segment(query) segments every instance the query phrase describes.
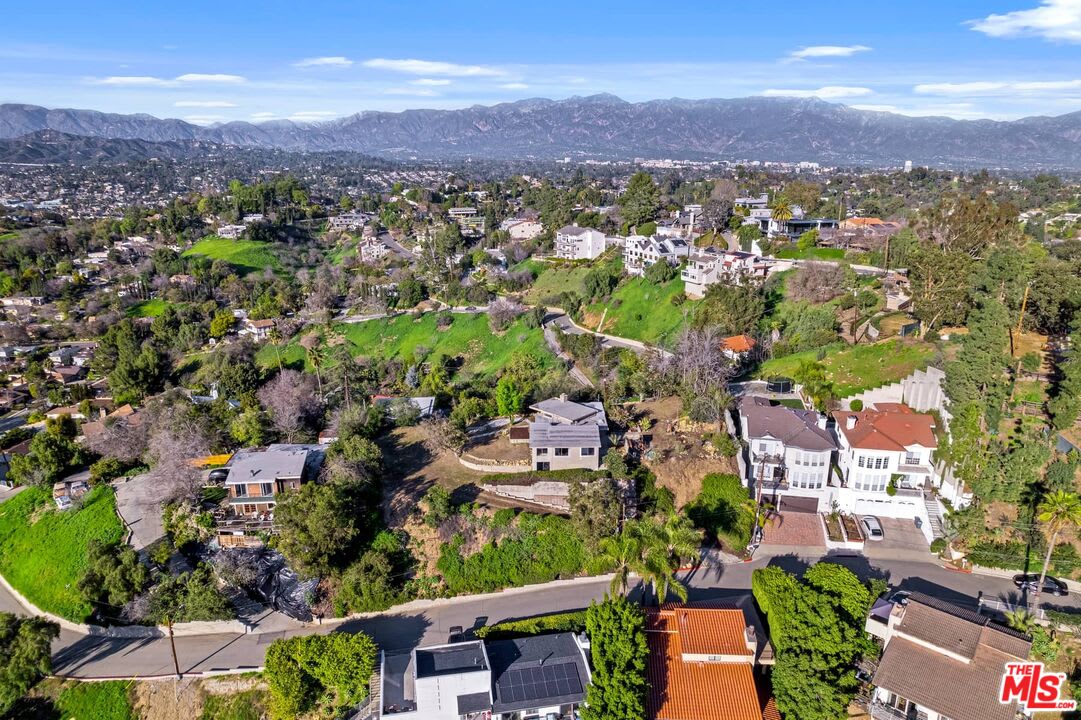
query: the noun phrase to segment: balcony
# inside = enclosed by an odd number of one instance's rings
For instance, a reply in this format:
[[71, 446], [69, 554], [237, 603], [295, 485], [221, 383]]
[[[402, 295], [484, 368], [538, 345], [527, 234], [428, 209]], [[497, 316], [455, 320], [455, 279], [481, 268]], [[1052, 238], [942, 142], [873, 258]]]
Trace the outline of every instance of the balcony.
[[920, 710], [911, 711], [913, 710], [905, 711], [877, 702], [873, 702], [869, 707], [870, 715], [873, 720], [927, 720], [929, 715], [925, 712]]

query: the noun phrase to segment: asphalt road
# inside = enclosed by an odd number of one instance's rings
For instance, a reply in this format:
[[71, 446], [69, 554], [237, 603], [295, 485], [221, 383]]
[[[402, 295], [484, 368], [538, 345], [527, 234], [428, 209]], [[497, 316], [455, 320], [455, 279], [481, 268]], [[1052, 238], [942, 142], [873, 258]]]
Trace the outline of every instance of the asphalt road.
[[[386, 651], [400, 651], [424, 644], [446, 642], [450, 627], [476, 628], [493, 622], [582, 608], [602, 597], [608, 587], [608, 579], [583, 579], [569, 585], [547, 586], [513, 590], [494, 595], [415, 604], [394, 612], [322, 627], [296, 626], [282, 631], [241, 635], [214, 635], [175, 638], [178, 657], [183, 673], [260, 667], [268, 644], [281, 637], [335, 630], [368, 632]], [[54, 673], [79, 677], [147, 677], [173, 674], [168, 638], [114, 639], [86, 636], [64, 631], [54, 645]], [[927, 562], [872, 560], [859, 556], [838, 556], [828, 558], [846, 565], [863, 577], [883, 577], [895, 589], [917, 590], [959, 604], [975, 607], [979, 593], [1016, 603], [1022, 600], [1009, 579], [958, 573]], [[751, 563], [705, 566], [688, 574], [691, 601], [714, 599], [749, 592], [752, 570], [772, 564], [796, 571], [822, 558], [790, 555], [759, 559]], [[1081, 608], [1081, 597], [1046, 598], [1047, 606]], [[0, 610], [19, 611], [12, 598], [0, 590]]]

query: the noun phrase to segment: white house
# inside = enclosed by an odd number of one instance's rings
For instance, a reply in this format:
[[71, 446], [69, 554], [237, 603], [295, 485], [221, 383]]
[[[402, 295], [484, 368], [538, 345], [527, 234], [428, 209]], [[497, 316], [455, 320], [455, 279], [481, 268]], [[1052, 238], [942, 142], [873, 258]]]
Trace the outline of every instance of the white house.
[[772, 404], [768, 399], [760, 397], [745, 397], [739, 402], [740, 431], [744, 444], [748, 486], [769, 500], [780, 510], [829, 511], [831, 497], [830, 476], [833, 454], [838, 445], [827, 429], [827, 418], [816, 412]]
[[538, 220], [530, 219], [513, 219], [501, 223], [501, 229], [505, 230], [511, 240], [531, 240], [543, 233], [544, 229], [542, 224]]
[[764, 278], [770, 268], [757, 254], [738, 251], [722, 251], [712, 246], [694, 251], [689, 254], [687, 264], [681, 272], [681, 277], [685, 284], [685, 291], [688, 296], [695, 298], [702, 298], [709, 286], [722, 282], [739, 285], [753, 278]]
[[228, 239], [238, 239], [242, 236], [246, 229], [246, 225], [232, 224], [227, 224], [219, 227], [216, 234], [220, 237]]
[[624, 264], [624, 270], [631, 275], [643, 275], [646, 269], [658, 262], [664, 261], [673, 266], [678, 266], [683, 258], [688, 257], [690, 249], [686, 240], [676, 237], [662, 238], [657, 236], [649, 237], [638, 235], [631, 235], [626, 238], [623, 254]]
[[351, 230], [353, 231], [362, 229], [369, 222], [374, 218], [374, 215], [356, 211], [351, 211], [327, 219], [328, 229], [338, 231]]
[[941, 512], [936, 501], [928, 495], [925, 502], [925, 492], [941, 483], [932, 457], [937, 446], [935, 418], [931, 415], [917, 413], [902, 403], [878, 403], [871, 408], [860, 411], [835, 411], [834, 416], [839, 445], [838, 462], [842, 477], [842, 489], [837, 498], [840, 510], [859, 514], [882, 515], [887, 517], [921, 519], [926, 535], [931, 535], [931, 519], [937, 525]]
[[574, 225], [561, 228], [556, 232], [555, 241], [555, 253], [557, 257], [570, 260], [594, 259], [603, 253], [606, 247], [606, 238], [605, 234], [595, 229]]
[[357, 249], [362, 262], [369, 263], [378, 262], [384, 258], [390, 253], [390, 249], [380, 240], [373, 238], [369, 238], [360, 242]]

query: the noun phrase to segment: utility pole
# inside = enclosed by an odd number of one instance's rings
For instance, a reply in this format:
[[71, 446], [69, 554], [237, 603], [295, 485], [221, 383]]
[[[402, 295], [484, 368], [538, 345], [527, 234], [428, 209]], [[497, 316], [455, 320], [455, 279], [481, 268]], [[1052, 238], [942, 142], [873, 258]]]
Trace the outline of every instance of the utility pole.
[[176, 679], [182, 679], [182, 674], [179, 667], [178, 659], [175, 644], [173, 629], [173, 619], [171, 614], [167, 619], [167, 624], [175, 672]]

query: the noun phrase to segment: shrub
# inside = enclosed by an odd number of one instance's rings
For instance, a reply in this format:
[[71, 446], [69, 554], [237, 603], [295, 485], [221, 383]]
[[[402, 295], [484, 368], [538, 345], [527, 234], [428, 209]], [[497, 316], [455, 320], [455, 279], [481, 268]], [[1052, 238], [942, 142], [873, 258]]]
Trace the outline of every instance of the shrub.
[[938, 554], [942, 553], [945, 549], [947, 544], [945, 538], [935, 538], [930, 545], [930, 551], [934, 554]]
[[864, 408], [864, 402], [860, 399], [855, 399], [850, 402], [850, 410], [853, 412], [861, 412]]
[[363, 633], [332, 633], [328, 635], [311, 635], [273, 641], [267, 650], [264, 675], [271, 691], [271, 716], [276, 719], [295, 718], [314, 710], [318, 704], [328, 706], [333, 711], [357, 705], [367, 697], [370, 677], [375, 668], [377, 649], [371, 638]]
[[517, 638], [548, 633], [565, 632], [582, 632], [585, 628], [587, 610], [569, 612], [537, 617], [514, 621], [507, 621], [480, 628], [475, 633], [478, 638], [492, 640]]
[[754, 522], [754, 514], [751, 508], [749, 492], [736, 475], [711, 473], [704, 478], [701, 493], [687, 508], [687, 514], [697, 526], [732, 550], [741, 551], [750, 543]]
[[[1031, 546], [1022, 541], [1015, 541], [998, 543], [987, 541], [977, 543], [970, 548], [967, 557], [973, 564], [985, 567], [1010, 570], [1033, 571], [1039, 568], [1046, 550], [1042, 542]], [[1049, 569], [1054, 575], [1068, 576], [1081, 565], [1081, 561], [1075, 548], [1070, 544], [1060, 544], [1053, 551], [1051, 565]]]

